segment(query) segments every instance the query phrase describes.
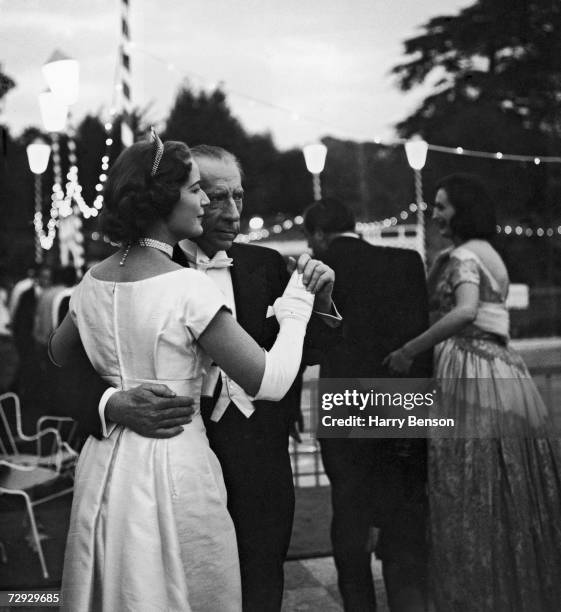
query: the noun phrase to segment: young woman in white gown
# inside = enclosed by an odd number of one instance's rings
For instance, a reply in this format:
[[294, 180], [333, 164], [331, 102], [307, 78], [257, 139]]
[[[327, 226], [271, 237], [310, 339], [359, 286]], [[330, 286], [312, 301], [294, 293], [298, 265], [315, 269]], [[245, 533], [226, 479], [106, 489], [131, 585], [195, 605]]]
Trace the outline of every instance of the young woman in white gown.
[[172, 246], [183, 238], [194, 238], [202, 233], [201, 221], [208, 198], [199, 186], [199, 170], [186, 144], [175, 142], [162, 143], [156, 135], [153, 142], [136, 143], [122, 153], [109, 173], [105, 191], [106, 233], [124, 247], [88, 272], [72, 296], [69, 314], [50, 343], [53, 360], [62, 366], [70, 361], [82, 343], [95, 369], [112, 386], [125, 389], [147, 382], [161, 382], [178, 394], [195, 399], [195, 414], [180, 435], [167, 439], [144, 438], [124, 427], [116, 427], [103, 439], [89, 437], [80, 456], [63, 572], [63, 608], [70, 611], [145, 612], [149, 611], [238, 612], [241, 608], [240, 576], [234, 528], [226, 506], [226, 494], [220, 464], [210, 448], [198, 407], [204, 370], [214, 361], [250, 395], [262, 399], [281, 399], [297, 374], [301, 358], [303, 339], [314, 296], [303, 287], [301, 275], [294, 274], [284, 294], [273, 306], [281, 327], [275, 344], [267, 354], [236, 322], [224, 304], [224, 296], [204, 273], [179, 266], [171, 260]]

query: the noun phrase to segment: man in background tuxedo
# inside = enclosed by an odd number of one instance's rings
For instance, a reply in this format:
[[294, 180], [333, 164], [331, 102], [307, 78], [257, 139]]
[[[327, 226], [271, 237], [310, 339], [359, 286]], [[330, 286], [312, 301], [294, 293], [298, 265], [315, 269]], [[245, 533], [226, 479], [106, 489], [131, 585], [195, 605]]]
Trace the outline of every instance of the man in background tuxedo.
[[[291, 390], [281, 402], [253, 401], [239, 387], [215, 366], [208, 374], [204, 387], [201, 408], [211, 446], [221, 462], [228, 495], [228, 507], [236, 527], [242, 582], [243, 612], [278, 612], [281, 607], [284, 577], [283, 566], [290, 540], [294, 510], [294, 491], [288, 445], [289, 422], [298, 411], [300, 398]], [[199, 166], [202, 187], [210, 199], [203, 222], [203, 234], [194, 241], [184, 240], [175, 249], [174, 258], [177, 262], [206, 272], [223, 292], [226, 302], [242, 327], [267, 351], [273, 344], [279, 328], [275, 318], [268, 309], [283, 292], [289, 277], [285, 262], [278, 252], [254, 245], [232, 244], [238, 232], [243, 202], [242, 174], [239, 163], [233, 155], [221, 148], [202, 145], [191, 150]], [[127, 426], [142, 435], [153, 437], [169, 437], [177, 434], [190, 418], [189, 398], [165, 397], [168, 389], [163, 385], [144, 385], [128, 391], [109, 389], [87, 363], [82, 365], [82, 372], [64, 376], [59, 385], [67, 404], [75, 397], [85, 415], [75, 414], [85, 432], [99, 435], [107, 432], [107, 421]], [[312, 317], [306, 334], [320, 347], [329, 345], [337, 335], [338, 316], [331, 316], [334, 275], [328, 266], [305, 255], [298, 260], [298, 267], [318, 290], [314, 307], [321, 315]], [[313, 346], [303, 355], [315, 353]]]
[[[387, 595], [392, 612], [425, 610], [426, 582], [425, 515], [426, 449], [424, 440], [405, 440], [364, 438], [342, 439], [320, 439], [323, 462], [332, 487], [333, 519], [331, 533], [339, 586], [347, 612], [369, 612], [377, 609], [371, 569], [370, 532], [373, 525], [380, 528], [376, 552], [382, 561]], [[416, 251], [375, 246], [365, 242], [355, 232], [355, 219], [352, 210], [335, 199], [325, 199], [311, 205], [305, 212], [304, 226], [312, 252], [335, 271], [337, 281], [333, 298], [343, 317], [341, 342], [326, 354], [321, 369], [321, 378], [389, 378], [390, 374], [382, 362], [387, 354], [428, 327], [428, 308], [423, 263]], [[431, 372], [431, 354], [420, 356], [409, 375], [413, 378], [429, 377]]]
[[43, 393], [41, 371], [41, 357], [33, 334], [38, 303], [42, 293], [49, 290], [52, 284], [52, 270], [47, 264], [41, 264], [37, 270], [36, 276], [27, 290], [23, 291], [15, 302], [12, 323], [14, 341], [19, 357], [19, 369], [17, 377], [16, 388], [22, 403], [22, 418], [23, 428], [25, 432], [35, 431], [38, 418], [43, 414], [44, 406], [42, 400]]

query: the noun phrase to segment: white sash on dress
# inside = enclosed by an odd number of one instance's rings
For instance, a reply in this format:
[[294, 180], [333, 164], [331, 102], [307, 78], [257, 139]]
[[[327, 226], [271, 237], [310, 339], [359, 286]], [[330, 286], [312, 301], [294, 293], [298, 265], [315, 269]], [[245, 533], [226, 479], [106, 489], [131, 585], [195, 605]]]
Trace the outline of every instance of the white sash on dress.
[[[499, 302], [489, 302], [480, 300], [477, 315], [473, 323], [477, 327], [482, 330], [491, 333], [499, 335], [509, 340], [509, 313], [506, 307], [506, 296], [503, 296], [503, 301]], [[492, 275], [490, 271], [481, 260], [477, 254], [464, 246], [460, 246], [452, 251], [451, 255], [463, 261], [471, 259], [476, 261], [489, 280], [493, 289], [499, 294], [503, 294], [498, 282]]]

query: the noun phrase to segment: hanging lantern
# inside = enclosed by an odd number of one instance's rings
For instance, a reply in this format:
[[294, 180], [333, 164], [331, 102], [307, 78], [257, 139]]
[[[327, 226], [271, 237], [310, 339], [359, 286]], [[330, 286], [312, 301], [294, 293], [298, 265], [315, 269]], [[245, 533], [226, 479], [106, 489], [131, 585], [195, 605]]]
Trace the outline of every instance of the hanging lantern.
[[428, 147], [428, 143], [419, 137], [415, 137], [404, 144], [408, 162], [411, 168], [415, 170], [422, 170], [426, 162]]
[[60, 132], [65, 130], [68, 113], [68, 108], [59, 97], [50, 91], [46, 91], [39, 94], [39, 104], [42, 121], [46, 131], [51, 132]]
[[56, 50], [42, 68], [44, 76], [51, 91], [55, 94], [68, 106], [72, 105], [78, 100], [79, 90], [79, 65], [78, 61], [67, 56], [59, 50]]
[[49, 160], [51, 149], [49, 145], [38, 139], [26, 147], [26, 149], [30, 170], [35, 174], [39, 175], [45, 172], [47, 168]]
[[319, 174], [324, 170], [327, 148], [324, 144], [319, 143], [307, 145], [303, 148], [303, 152], [305, 159], [306, 166], [309, 172], [313, 174]]

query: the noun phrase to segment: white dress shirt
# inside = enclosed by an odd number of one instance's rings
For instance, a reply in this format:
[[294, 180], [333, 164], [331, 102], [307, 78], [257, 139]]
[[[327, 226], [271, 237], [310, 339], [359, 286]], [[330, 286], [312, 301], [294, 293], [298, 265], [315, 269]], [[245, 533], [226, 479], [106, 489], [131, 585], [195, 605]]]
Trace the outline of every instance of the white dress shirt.
[[[229, 265], [224, 265], [220, 267], [212, 267], [212, 262], [229, 260], [224, 250], [217, 252], [211, 260], [193, 241], [186, 239], [178, 243], [179, 247], [183, 250], [191, 266], [206, 273], [215, 283], [222, 293], [226, 304], [236, 319], [236, 311], [232, 279]], [[246, 417], [250, 417], [255, 409], [250, 398], [240, 386], [230, 378], [214, 364], [206, 374], [203, 384], [202, 395], [211, 396], [212, 398], [219, 376], [222, 380], [222, 386], [220, 394], [211, 416], [211, 420], [217, 422], [223, 415], [228, 405], [232, 402]]]

